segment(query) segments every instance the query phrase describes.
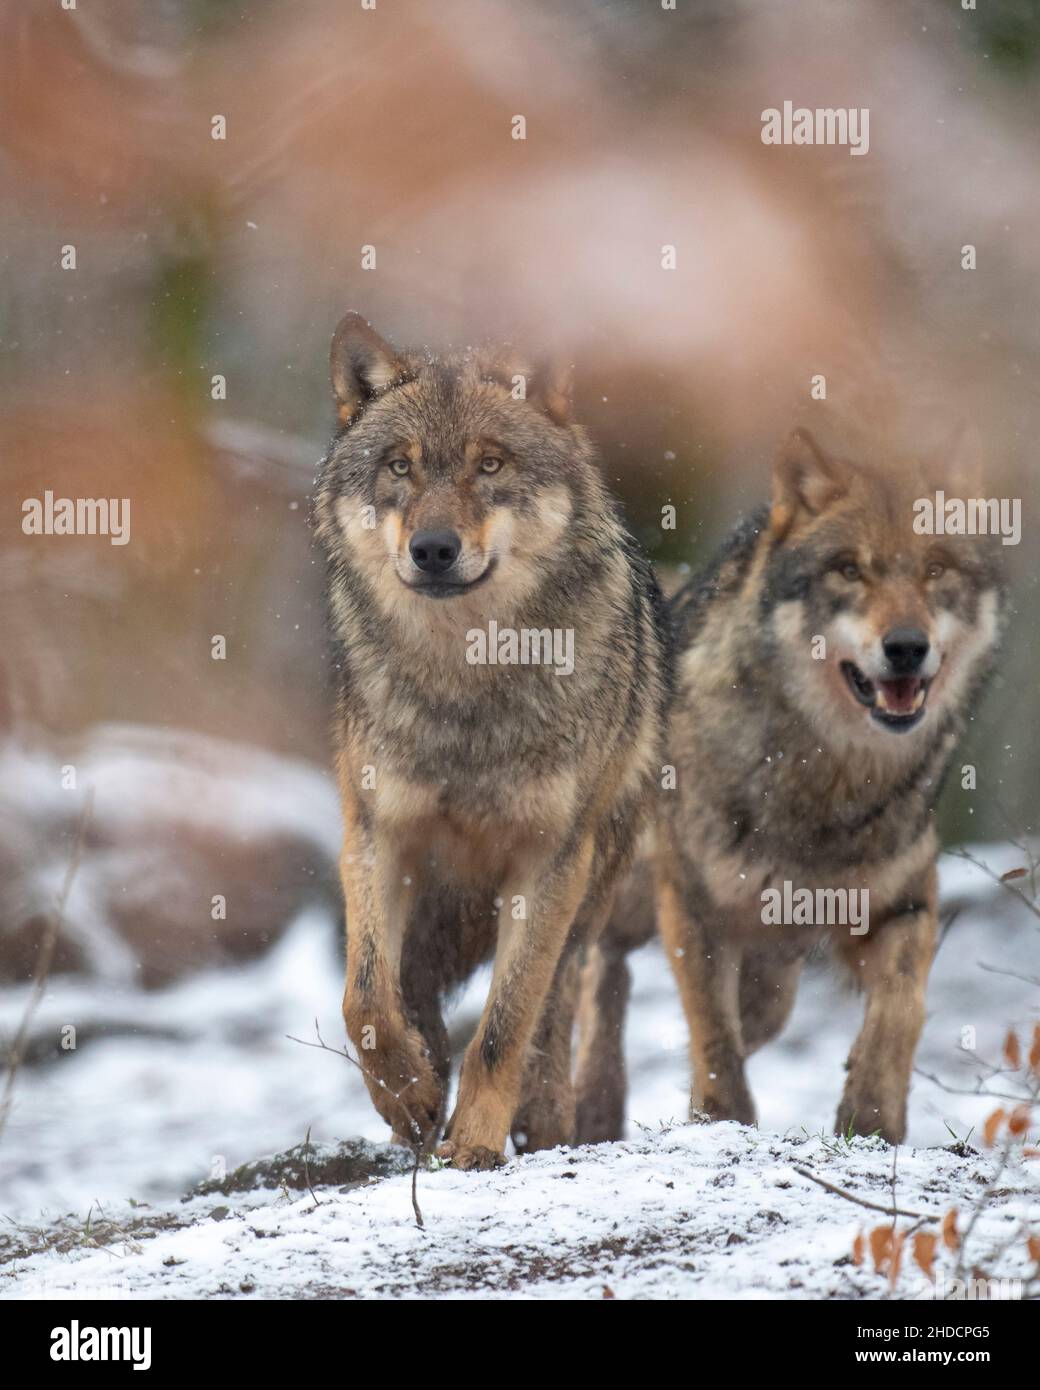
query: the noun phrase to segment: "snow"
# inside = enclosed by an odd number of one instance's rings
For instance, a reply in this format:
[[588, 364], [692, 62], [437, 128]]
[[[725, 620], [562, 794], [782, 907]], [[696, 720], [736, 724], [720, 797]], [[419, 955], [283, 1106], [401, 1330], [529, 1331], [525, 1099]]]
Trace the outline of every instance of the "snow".
[[331, 779], [308, 764], [272, 754], [252, 745], [209, 737], [192, 730], [165, 729], [152, 725], [104, 724], [93, 727], [82, 743], [73, 746], [79, 793], [65, 790], [55, 773], [58, 762], [53, 752], [11, 739], [0, 742], [0, 784], [3, 788], [3, 807], [11, 828], [63, 820], [73, 802], [78, 815], [86, 788], [96, 789], [92, 821], [94, 832], [131, 837], [140, 827], [171, 819], [171, 807], [190, 810], [192, 826], [202, 834], [219, 834], [231, 840], [248, 841], [290, 832], [305, 838], [334, 860], [339, 850], [338, 800]]
[[[805, 1166], [861, 1196], [883, 1204], [890, 1199], [891, 1153], [880, 1141], [858, 1140], [840, 1151], [820, 1139], [785, 1139], [730, 1123], [710, 1126], [687, 1124], [627, 1142], [531, 1155], [493, 1173], [422, 1172], [417, 1188], [424, 1226], [414, 1223], [408, 1176], [392, 1177], [355, 1190], [230, 1199], [198, 1198], [171, 1213], [183, 1226], [97, 1248], [83, 1247], [17, 1261], [7, 1295], [21, 1298], [400, 1297], [571, 1298], [762, 1298], [879, 1297], [887, 1291], [886, 1278], [848, 1258], [859, 1230], [885, 1221], [822, 1189], [795, 1169]], [[986, 1160], [927, 1150], [901, 1151], [897, 1179], [900, 1204], [941, 1219], [951, 1202], [967, 1208], [985, 1186], [991, 1167]], [[1040, 1218], [1040, 1191], [997, 1199], [983, 1217], [972, 1240], [988, 1251], [1023, 1220]], [[901, 1277], [900, 1296], [930, 1299], [933, 1285], [910, 1263]], [[1003, 1272], [1023, 1278], [1026, 1262], [1005, 1257]]]
[[[407, 1177], [390, 1177], [361, 1189], [310, 1194], [261, 1192], [181, 1201], [182, 1194], [212, 1173], [300, 1144], [309, 1130], [317, 1143], [356, 1135], [383, 1142], [387, 1134], [350, 1063], [289, 1039], [342, 1043], [338, 927], [319, 909], [303, 912], [270, 953], [241, 967], [215, 969], [151, 994], [113, 982], [53, 978], [34, 1020], [33, 1039], [50, 1043], [52, 1060], [24, 1069], [0, 1150], [0, 1229], [32, 1254], [6, 1262], [0, 1238], [0, 1296], [17, 1297], [398, 1297], [604, 1297], [604, 1285], [617, 1297], [847, 1297], [883, 1295], [884, 1278], [846, 1262], [856, 1231], [881, 1220], [795, 1173], [796, 1164], [878, 1203], [890, 1201], [892, 1150], [874, 1140], [837, 1143], [829, 1136], [861, 1005], [822, 963], [808, 971], [785, 1035], [750, 1062], [760, 1128], [687, 1124], [686, 1032], [670, 973], [656, 945], [636, 954], [627, 1047], [630, 1070], [629, 1136], [622, 1144], [528, 1156], [495, 1173], [422, 1172], [418, 1190], [426, 1229], [414, 1226]], [[1040, 936], [1035, 918], [970, 864], [944, 857], [941, 866], [944, 911], [960, 909], [936, 958], [911, 1102], [908, 1141], [898, 1152], [899, 1205], [930, 1214], [974, 1203], [992, 1173], [992, 1154], [959, 1156], [940, 1147], [976, 1128], [995, 1102], [947, 1092], [923, 1074], [970, 1089], [980, 1068], [960, 1046], [963, 1029], [975, 1028], [978, 1055], [995, 1060], [1009, 1025], [1027, 1030], [1037, 1015], [1037, 989], [1015, 977], [1040, 975]], [[1040, 1218], [1040, 1165], [1034, 1162], [1008, 1181], [975, 1233], [981, 1247], [995, 1243], [1023, 1217]], [[105, 1216], [117, 1233], [100, 1249], [83, 1240], [44, 1251], [33, 1234], [57, 1219], [80, 1224]], [[464, 990], [451, 1017], [452, 1038], [463, 1044], [478, 1016], [488, 980], [481, 975]], [[25, 988], [0, 989], [0, 1034], [11, 1035], [25, 1007]], [[1022, 861], [1013, 847], [975, 850], [998, 873]], [[77, 1028], [77, 1049], [60, 1053], [52, 1042], [69, 1022]], [[903, 1273], [903, 1297], [928, 1292], [922, 1274]], [[148, 1233], [136, 1236], [129, 1223], [144, 1220]]]

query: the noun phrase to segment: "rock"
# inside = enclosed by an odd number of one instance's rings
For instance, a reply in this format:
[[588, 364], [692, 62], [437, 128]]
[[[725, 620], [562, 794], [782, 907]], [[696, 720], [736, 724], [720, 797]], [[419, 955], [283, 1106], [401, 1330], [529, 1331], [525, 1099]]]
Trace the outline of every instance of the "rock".
[[[12, 739], [0, 745], [0, 982], [29, 980], [73, 852], [88, 788], [95, 800], [49, 973], [75, 973], [154, 989], [195, 970], [256, 956], [274, 942], [301, 910], [317, 902], [338, 920], [340, 899], [336, 868], [341, 819], [331, 778], [313, 766], [250, 747], [191, 733], [136, 726], [101, 726], [75, 746], [27, 745]], [[71, 768], [76, 788], [62, 788]]]
[[301, 1143], [285, 1152], [241, 1165], [222, 1180], [206, 1180], [192, 1189], [188, 1197], [238, 1193], [284, 1187], [294, 1190], [325, 1187], [351, 1188], [375, 1179], [411, 1171], [415, 1161], [412, 1152], [400, 1146], [374, 1143], [359, 1138], [332, 1144]]

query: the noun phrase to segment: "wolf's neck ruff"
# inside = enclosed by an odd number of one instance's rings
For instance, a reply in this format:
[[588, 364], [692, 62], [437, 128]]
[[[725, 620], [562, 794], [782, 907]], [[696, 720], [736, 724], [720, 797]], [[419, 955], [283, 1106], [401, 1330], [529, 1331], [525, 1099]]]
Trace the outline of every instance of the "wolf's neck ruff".
[[[575, 708], [610, 682], [618, 645], [630, 640], [625, 617], [631, 607], [631, 581], [624, 533], [612, 516], [602, 517], [593, 541], [566, 547], [539, 585], [518, 604], [502, 593], [498, 572], [482, 589], [437, 603], [391, 587], [382, 590], [346, 556], [335, 566], [332, 625], [345, 667], [368, 674], [358, 697], [374, 727], [392, 721], [396, 736], [436, 737], [436, 727], [494, 700], [498, 711], [538, 704], [547, 729], [567, 708]], [[573, 660], [565, 682], [555, 679], [552, 662], [472, 661], [470, 635], [474, 629], [497, 636], [500, 632], [568, 634]], [[410, 719], [402, 721], [399, 706], [404, 698], [415, 705]]]

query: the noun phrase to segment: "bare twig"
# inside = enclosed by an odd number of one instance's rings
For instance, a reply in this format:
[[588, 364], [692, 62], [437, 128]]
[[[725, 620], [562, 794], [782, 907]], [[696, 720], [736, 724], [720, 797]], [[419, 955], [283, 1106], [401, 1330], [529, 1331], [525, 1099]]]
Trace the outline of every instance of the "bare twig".
[[1021, 852], [1029, 867], [1030, 886], [1034, 899], [1038, 893], [1038, 873], [1040, 873], [1040, 859], [1029, 841], [1016, 829], [1015, 821], [999, 797], [991, 794], [992, 801], [1008, 829], [1008, 842]]
[[2, 1096], [0, 1096], [0, 1136], [2, 1136], [11, 1109], [16, 1079], [24, 1058], [31, 1022], [43, 996], [56, 948], [61, 932], [71, 887], [80, 864], [86, 832], [93, 813], [94, 790], [91, 786], [87, 791], [70, 860], [54, 910], [49, 919], [40, 946], [32, 989], [16, 1034], [10, 1046]]
[[421, 1211], [418, 1203], [417, 1190], [417, 1182], [420, 1163], [421, 1150], [417, 1145], [414, 1149], [414, 1162], [412, 1170], [410, 1195], [417, 1226], [422, 1229], [424, 1225]]
[[995, 883], [999, 885], [1022, 903], [1031, 914], [1040, 919], [1040, 907], [1027, 896], [964, 847], [954, 850], [948, 850], [942, 851], [951, 857], [962, 858], [976, 867]]
[[[1002, 1192], [1000, 1182], [1011, 1160], [1012, 1153], [1018, 1146], [1021, 1138], [1009, 1128], [1004, 1141], [996, 1168], [989, 1183], [975, 1204], [967, 1227], [962, 1237], [958, 1254], [957, 1275], [963, 1273], [967, 1243], [984, 1211], [998, 1192]], [[1007, 1097], [1019, 1105], [1026, 1106], [1031, 1110], [1040, 1100], [1040, 1077], [1030, 1085], [1024, 1085], [1021, 1093]]]
[[794, 1164], [794, 1171], [835, 1195], [867, 1209], [880, 1212], [893, 1217], [903, 1216], [922, 1222], [939, 1221], [940, 1217], [899, 1208], [894, 1205], [888, 1206], [859, 1197], [821, 1178], [806, 1168]]
[[981, 961], [977, 963], [979, 967], [986, 972], [1011, 978], [1034, 987], [1040, 987], [1040, 977], [1027, 976], [1016, 971], [1006, 970], [991, 966]]
[[[356, 1058], [346, 1050], [328, 1046], [322, 1037], [317, 1019], [315, 1019], [315, 1030], [318, 1042], [314, 1043], [287, 1035], [289, 1039], [302, 1045], [326, 1051], [345, 1058], [382, 1089], [389, 1090], [381, 1079], [377, 1078]], [[416, 1224], [420, 1229], [426, 1229], [417, 1196], [417, 1183], [419, 1167], [425, 1150], [419, 1138], [415, 1137], [409, 1145], [414, 1155], [411, 1186], [411, 1198]], [[401, 1099], [401, 1093], [390, 1092], [401, 1107], [412, 1128], [414, 1137], [422, 1133], [419, 1126]]]
[[919, 1075], [935, 1084], [942, 1090], [949, 1094], [995, 1099], [1001, 1099], [1021, 1103], [1023, 1099], [1022, 1095], [987, 1089], [983, 1089], [986, 1080], [980, 1079], [976, 1087], [954, 1087], [943, 1081], [933, 1073], [926, 1072], [919, 1068], [914, 1068], [915, 1074]]
[[961, 911], [961, 907], [952, 907], [947, 913], [944, 919], [940, 920], [939, 933], [939, 939], [936, 948], [936, 955], [948, 936], [952, 927], [960, 915]]
[[955, 1277], [961, 1278], [965, 1273], [966, 1250], [969, 1241], [984, 1211], [988, 1206], [997, 1188], [998, 1183], [1009, 1161], [1012, 1137], [1009, 1135], [1003, 1147], [998, 1165], [989, 1184], [974, 1204], [967, 1226], [959, 1241]]
[[307, 1130], [303, 1147], [304, 1176], [308, 1191], [315, 1203], [316, 1208], [324, 1204], [317, 1198], [312, 1186], [309, 1173], [309, 1167], [307, 1156], [310, 1145], [311, 1126], [309, 1125]]
[[978, 1077], [974, 1087], [954, 1087], [932, 1073], [926, 1072], [919, 1068], [914, 1068], [915, 1073], [931, 1081], [947, 1094], [953, 1094], [1005, 1100], [1018, 1104], [1024, 1103], [1035, 1106], [1040, 1100], [1040, 1080], [1032, 1086], [1023, 1085], [1023, 1089], [1017, 1093], [991, 1090], [988, 1084], [997, 1077], [1015, 1075], [1018, 1069], [986, 1061], [976, 1051], [965, 1049], [965, 1054], [981, 1067], [985, 1075]]

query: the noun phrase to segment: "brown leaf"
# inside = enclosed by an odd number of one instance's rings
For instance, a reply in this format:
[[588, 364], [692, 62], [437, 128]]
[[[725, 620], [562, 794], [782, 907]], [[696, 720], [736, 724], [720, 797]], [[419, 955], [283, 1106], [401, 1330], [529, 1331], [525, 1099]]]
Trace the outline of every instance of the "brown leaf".
[[1028, 1061], [1030, 1069], [1036, 1074], [1040, 1074], [1040, 1024], [1036, 1024], [1034, 1028], [1032, 1040]]
[[924, 1232], [919, 1232], [914, 1236], [913, 1247], [913, 1258], [926, 1277], [933, 1279], [933, 1267], [938, 1245], [938, 1239], [936, 1235]]
[[889, 1283], [891, 1288], [895, 1287], [900, 1271], [905, 1238], [903, 1234], [898, 1234], [893, 1237], [891, 1254], [889, 1264]]
[[605, 1299], [615, 1299], [615, 1295], [612, 1289], [608, 1285], [604, 1285], [602, 1289], [602, 1297]]
[[1040, 1264], [1040, 1236], [1030, 1236], [1027, 1240], [1027, 1248], [1031, 1259], [1038, 1264]]
[[1028, 1105], [1022, 1103], [1013, 1110], [1008, 1119], [1008, 1128], [1011, 1134], [1017, 1137], [1025, 1133], [1028, 1128], [1030, 1120], [1030, 1109]]
[[952, 1208], [946, 1213], [942, 1223], [942, 1240], [945, 1247], [952, 1250], [957, 1250], [960, 1245], [960, 1238], [957, 1229], [957, 1208]]
[[878, 1226], [870, 1233], [869, 1240], [871, 1253], [876, 1273], [884, 1273], [890, 1256], [892, 1241], [892, 1231], [890, 1226]]
[[1023, 1157], [1030, 1159], [1040, 1157], [1040, 1148], [1030, 1146], [1023, 1149]]
[[1007, 883], [1025, 877], [1028, 873], [1028, 869], [1024, 867], [1017, 867], [1006, 872], [1000, 876], [1000, 881]]
[[1003, 1107], [999, 1107], [986, 1119], [983, 1129], [983, 1141], [988, 1146], [993, 1146], [996, 1136], [1005, 1118], [1005, 1111]]
[[854, 1240], [852, 1250], [852, 1257], [853, 1263], [857, 1266], [862, 1266], [865, 1250], [865, 1244], [862, 1229], [857, 1234]]
[[1021, 1064], [1021, 1051], [1017, 1035], [1013, 1029], [1008, 1031], [1004, 1044], [1003, 1054], [1006, 1064], [1013, 1069], [1019, 1068]]

